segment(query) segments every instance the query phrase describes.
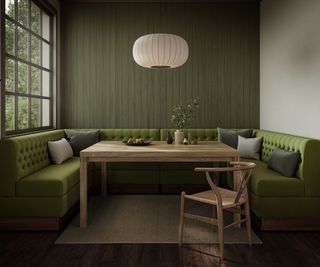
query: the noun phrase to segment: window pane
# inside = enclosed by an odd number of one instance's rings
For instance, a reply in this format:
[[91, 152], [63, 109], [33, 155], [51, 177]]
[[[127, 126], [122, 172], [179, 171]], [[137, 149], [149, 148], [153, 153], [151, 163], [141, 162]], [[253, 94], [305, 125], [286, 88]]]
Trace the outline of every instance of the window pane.
[[41, 70], [37, 68], [33, 67], [31, 67], [31, 94], [36, 95], [40, 95], [41, 89], [40, 83], [41, 79], [40, 78], [41, 74]]
[[18, 43], [17, 48], [18, 52], [18, 57], [22, 58], [22, 59], [26, 60], [30, 59], [28, 57], [28, 42], [29, 36], [28, 32], [19, 27], [18, 28]]
[[31, 30], [40, 35], [41, 16], [41, 12], [38, 6], [31, 2]]
[[18, 63], [18, 92], [21, 93], [28, 93], [28, 72], [29, 66], [26, 64], [19, 62]]
[[15, 64], [14, 60], [10, 59], [11, 58], [6, 58], [5, 73], [5, 90], [7, 91], [11, 91], [11, 92], [15, 91], [14, 80], [15, 82], [14, 72], [15, 74], [15, 67], [14, 69]]
[[43, 99], [42, 102], [42, 126], [49, 126], [50, 124], [50, 101], [46, 99]]
[[28, 23], [28, 15], [29, 11], [28, 6], [28, 0], [18, 0], [18, 21], [22, 24], [27, 27], [29, 26]]
[[48, 97], [50, 96], [50, 77], [49, 72], [45, 71], [42, 71], [42, 95]]
[[40, 65], [40, 61], [41, 47], [41, 43], [40, 39], [34, 36], [31, 36], [31, 61], [32, 63]]
[[48, 69], [50, 68], [50, 49], [48, 44], [44, 42], [42, 42], [42, 66]]
[[14, 130], [15, 126], [14, 127], [15, 123], [15, 109], [14, 100], [15, 100], [14, 96], [8, 95], [7, 95], [5, 99], [5, 127], [6, 131]]
[[49, 41], [50, 39], [50, 17], [44, 12], [42, 12], [42, 37], [47, 40]]
[[31, 127], [33, 128], [40, 127], [41, 125], [41, 107], [40, 102], [41, 100], [36, 98], [32, 98], [31, 101]]
[[12, 55], [16, 54], [15, 53], [15, 30], [14, 24], [7, 20], [6, 19], [5, 26], [5, 44], [6, 52]]
[[9, 16], [13, 18], [15, 18], [15, 11], [14, 0], [7, 0], [5, 1], [6, 5], [6, 11], [5, 13]]
[[28, 98], [26, 97], [18, 97], [18, 129], [24, 129], [28, 128]]

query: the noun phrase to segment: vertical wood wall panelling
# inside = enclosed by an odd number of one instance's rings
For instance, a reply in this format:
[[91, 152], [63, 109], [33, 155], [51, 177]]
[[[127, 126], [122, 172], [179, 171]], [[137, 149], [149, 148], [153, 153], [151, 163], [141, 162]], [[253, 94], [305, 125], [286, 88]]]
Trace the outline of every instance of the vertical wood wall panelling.
[[[218, 127], [259, 127], [259, 3], [113, 3], [72, 3], [63, 3], [62, 14], [63, 23], [62, 38], [62, 128], [159, 128], [172, 127], [169, 120], [173, 104], [182, 103], [196, 96], [200, 96], [200, 109], [193, 127], [205, 128]], [[165, 32], [181, 35], [189, 44], [189, 58], [185, 65], [176, 69], [162, 70], [142, 68], [135, 63], [132, 56], [133, 43], [141, 35]]]

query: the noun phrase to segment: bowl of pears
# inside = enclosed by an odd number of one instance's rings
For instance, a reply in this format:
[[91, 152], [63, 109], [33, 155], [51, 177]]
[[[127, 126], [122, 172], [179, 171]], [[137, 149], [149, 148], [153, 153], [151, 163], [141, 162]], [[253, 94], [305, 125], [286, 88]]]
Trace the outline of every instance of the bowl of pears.
[[129, 146], [145, 146], [151, 144], [151, 140], [145, 140], [142, 138], [132, 138], [131, 136], [131, 138], [123, 140], [123, 143]]

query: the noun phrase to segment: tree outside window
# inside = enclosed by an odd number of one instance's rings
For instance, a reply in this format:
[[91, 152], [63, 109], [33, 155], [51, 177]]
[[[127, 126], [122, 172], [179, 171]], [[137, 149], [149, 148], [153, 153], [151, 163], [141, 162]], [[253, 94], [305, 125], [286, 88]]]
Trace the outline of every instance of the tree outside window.
[[52, 46], [51, 34], [52, 22], [52, 15], [31, 0], [6, 0], [5, 4], [6, 8], [5, 13], [5, 108], [5, 129], [7, 134], [23, 132], [48, 128], [52, 128], [52, 88], [51, 84], [52, 78], [52, 66], [51, 62]]

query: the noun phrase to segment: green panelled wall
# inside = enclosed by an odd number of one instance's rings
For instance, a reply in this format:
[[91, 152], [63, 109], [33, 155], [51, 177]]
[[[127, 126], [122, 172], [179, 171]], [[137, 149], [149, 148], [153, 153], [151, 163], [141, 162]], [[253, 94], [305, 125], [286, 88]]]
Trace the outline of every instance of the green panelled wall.
[[[173, 104], [182, 103], [193, 97], [200, 96], [200, 108], [193, 126], [198, 128], [229, 127], [237, 128], [252, 127], [259, 127], [259, 3], [99, 3], [62, 3], [62, 49], [61, 124], [63, 128], [161, 128], [172, 127], [169, 120]], [[189, 58], [186, 64], [176, 69], [160, 70], [142, 68], [135, 63], [132, 56], [133, 43], [139, 36], [154, 32], [166, 32], [181, 35], [189, 44]]]

